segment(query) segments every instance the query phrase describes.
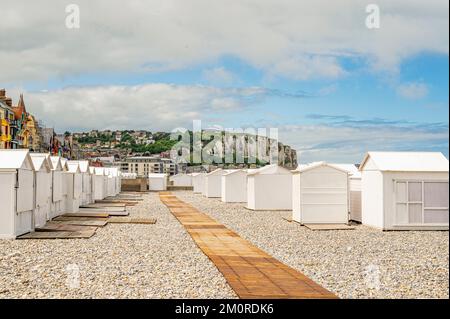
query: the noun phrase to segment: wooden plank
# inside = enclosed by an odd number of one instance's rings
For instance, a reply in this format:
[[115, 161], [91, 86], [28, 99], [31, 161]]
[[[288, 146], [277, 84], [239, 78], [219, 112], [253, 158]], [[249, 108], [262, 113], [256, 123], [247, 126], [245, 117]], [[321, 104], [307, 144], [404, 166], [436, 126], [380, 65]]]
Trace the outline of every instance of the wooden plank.
[[98, 228], [97, 227], [81, 225], [73, 225], [61, 222], [51, 222], [51, 221], [47, 223], [42, 227], [38, 228], [35, 229], [36, 232], [44, 231], [42, 232], [59, 231], [78, 231], [91, 230], [95, 230]]
[[116, 211], [120, 212], [122, 211], [126, 211], [126, 207], [125, 205], [123, 206], [91, 206], [93, 207], [87, 206], [81, 206], [79, 207], [79, 211], [88, 210], [92, 211], [93, 210], [101, 210]]
[[92, 209], [80, 209], [79, 212], [75, 213], [76, 214], [80, 213], [85, 214], [86, 214], [87, 217], [91, 216], [91, 214], [105, 214], [109, 215], [105, 217], [112, 216], [128, 216], [129, 214], [129, 212], [125, 211], [117, 211], [111, 210], [113, 211], [108, 210]]
[[137, 224], [154, 224], [156, 223], [156, 219], [154, 218], [144, 218], [126, 217], [112, 217], [108, 219], [108, 223], [118, 223]]
[[66, 213], [60, 216], [65, 217], [83, 217], [102, 218], [108, 218], [109, 216], [109, 214], [104, 212], [88, 211], [83, 211], [85, 212], [67, 213]]
[[98, 208], [113, 207], [122, 208], [126, 208], [126, 205], [124, 204], [116, 203], [104, 204], [98, 203], [95, 203], [91, 204], [78, 206], [81, 208]]
[[136, 197], [124, 196], [122, 197], [106, 197], [105, 200], [110, 200], [127, 201], [143, 201], [143, 199], [139, 197]]
[[200, 249], [205, 253], [216, 266], [236, 293], [241, 298], [337, 298], [334, 294], [322, 287], [300, 272], [282, 263], [255, 246], [207, 215], [199, 211], [190, 205], [181, 201], [169, 192], [160, 192], [160, 199], [186, 229]]
[[101, 201], [96, 201], [96, 203], [105, 204], [116, 204], [116, 203], [120, 204], [124, 204], [126, 206], [134, 206], [138, 204], [138, 202], [134, 201], [128, 201], [110, 200], [103, 200]]
[[82, 231], [54, 231], [44, 232], [46, 231], [38, 232], [32, 232], [18, 237], [18, 239], [67, 239], [84, 238], [88, 238], [92, 237], [95, 233], [95, 230], [86, 230]]
[[97, 219], [83, 220], [76, 220], [78, 219], [66, 220], [58, 221], [54, 220], [51, 222], [58, 223], [59, 223], [67, 225], [74, 225], [87, 226], [104, 227], [107, 223], [107, 221], [105, 220], [99, 220], [99, 218], [95, 218]]
[[108, 218], [95, 217], [78, 217], [64, 216], [60, 216], [55, 218], [51, 221], [75, 221], [73, 220], [82, 221], [96, 221], [107, 222], [108, 220]]

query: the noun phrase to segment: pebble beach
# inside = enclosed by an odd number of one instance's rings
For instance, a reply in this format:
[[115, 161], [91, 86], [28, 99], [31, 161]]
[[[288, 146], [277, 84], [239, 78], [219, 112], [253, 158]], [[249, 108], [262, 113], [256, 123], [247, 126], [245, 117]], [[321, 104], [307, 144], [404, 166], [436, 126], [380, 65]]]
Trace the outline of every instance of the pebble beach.
[[[219, 271], [195, 244], [185, 230], [160, 201], [157, 193], [150, 193], [143, 196], [144, 200], [134, 207], [128, 208], [132, 217], [155, 217], [158, 221], [155, 225], [108, 224], [89, 239], [51, 240], [0, 240], [0, 298], [236, 298], [235, 294]], [[206, 198], [190, 191], [179, 191], [174, 194], [215, 219], [282, 262], [300, 271], [341, 298], [449, 298], [449, 269], [448, 265], [449, 245], [448, 231], [425, 231], [383, 232], [359, 225], [353, 230], [325, 231], [312, 231], [294, 222], [289, 222], [290, 212], [256, 212], [245, 209], [244, 204], [226, 204], [217, 199]]]
[[121, 224], [110, 224], [97, 230], [96, 234], [89, 239], [41, 240], [0, 240], [0, 298], [237, 298], [218, 270], [198, 248], [184, 229], [160, 201], [157, 193], [150, 193], [143, 196], [144, 201], [134, 207], [128, 209], [132, 217], [155, 217], [158, 221], [153, 225]]
[[241, 236], [282, 262], [300, 271], [341, 298], [449, 298], [449, 231], [406, 231], [384, 232], [359, 225], [354, 230], [312, 231], [294, 222], [287, 222], [291, 217], [291, 211], [251, 211], [239, 203], [224, 203], [214, 198], [206, 198], [201, 195], [186, 191], [174, 193], [180, 198], [236, 232]]

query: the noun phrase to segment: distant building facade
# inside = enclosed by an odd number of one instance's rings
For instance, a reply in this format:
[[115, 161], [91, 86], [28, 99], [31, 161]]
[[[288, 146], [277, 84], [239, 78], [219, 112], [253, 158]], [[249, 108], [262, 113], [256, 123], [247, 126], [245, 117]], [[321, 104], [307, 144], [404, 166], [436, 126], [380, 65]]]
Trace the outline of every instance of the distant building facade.
[[165, 173], [169, 175], [176, 175], [179, 171], [179, 166], [170, 159], [162, 158], [158, 156], [133, 156], [125, 159], [119, 163], [122, 172], [135, 173], [139, 176], [146, 176], [151, 173]]
[[41, 151], [42, 142], [41, 129], [38, 123], [33, 115], [27, 112], [23, 96], [21, 93], [17, 106], [13, 106], [11, 97], [7, 97], [5, 89], [0, 89], [0, 148], [6, 149], [27, 148], [34, 151]]

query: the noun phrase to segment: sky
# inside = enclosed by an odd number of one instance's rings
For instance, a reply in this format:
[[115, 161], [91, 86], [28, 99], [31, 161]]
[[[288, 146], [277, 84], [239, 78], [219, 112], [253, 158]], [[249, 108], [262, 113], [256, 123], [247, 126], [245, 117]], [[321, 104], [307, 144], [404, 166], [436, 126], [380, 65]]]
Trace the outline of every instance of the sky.
[[[0, 84], [16, 102], [20, 93], [24, 93], [27, 109], [46, 125], [60, 131], [87, 131], [93, 129], [146, 129], [152, 131], [171, 131], [178, 127], [192, 129], [192, 120], [201, 120], [203, 128], [213, 127], [234, 128], [277, 128], [280, 141], [295, 148], [301, 163], [322, 160], [333, 162], [360, 162], [367, 151], [441, 151], [448, 157], [449, 75], [449, 2], [445, 0], [338, 1], [262, 0], [239, 0], [219, 1], [211, 0], [51, 1], [0, 0]], [[379, 7], [379, 28], [368, 28], [366, 6], [372, 3]], [[76, 4], [79, 10], [79, 28], [71, 28], [73, 10], [65, 11], [68, 4]]]

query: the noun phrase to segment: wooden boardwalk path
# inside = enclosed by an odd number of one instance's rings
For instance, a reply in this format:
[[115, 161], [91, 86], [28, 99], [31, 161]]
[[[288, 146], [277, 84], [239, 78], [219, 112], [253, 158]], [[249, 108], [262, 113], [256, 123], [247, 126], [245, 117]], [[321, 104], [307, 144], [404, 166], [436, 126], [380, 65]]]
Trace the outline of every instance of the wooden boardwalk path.
[[206, 254], [224, 276], [229, 284], [240, 298], [337, 298], [336, 296], [298, 271], [280, 262], [224, 226], [192, 206], [180, 200], [174, 195], [169, 192], [159, 192], [160, 199], [186, 229], [200, 249]]

